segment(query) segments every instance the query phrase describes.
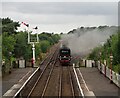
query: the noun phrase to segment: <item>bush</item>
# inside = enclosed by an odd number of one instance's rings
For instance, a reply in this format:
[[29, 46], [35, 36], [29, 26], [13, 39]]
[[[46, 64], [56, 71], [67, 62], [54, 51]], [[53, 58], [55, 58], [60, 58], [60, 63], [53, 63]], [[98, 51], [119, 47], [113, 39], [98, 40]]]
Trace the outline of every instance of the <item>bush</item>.
[[116, 65], [114, 65], [113, 68], [114, 71], [118, 73], [120, 73], [120, 64]]
[[50, 42], [45, 40], [45, 41], [40, 42], [41, 48], [42, 53], [46, 53], [47, 51], [50, 47]]

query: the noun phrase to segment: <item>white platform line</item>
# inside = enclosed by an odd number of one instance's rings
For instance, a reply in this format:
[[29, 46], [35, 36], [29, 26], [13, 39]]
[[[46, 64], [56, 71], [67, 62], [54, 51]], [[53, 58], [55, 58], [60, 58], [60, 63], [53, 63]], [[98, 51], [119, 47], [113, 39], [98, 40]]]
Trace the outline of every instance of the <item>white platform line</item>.
[[19, 81], [20, 82], [32, 71], [28, 71], [30, 72], [26, 72], [28, 73], [22, 77]]
[[13, 98], [17, 98], [16, 97], [20, 92], [23, 88], [28, 82], [35, 74], [39, 69], [39, 66], [32, 74], [31, 76], [30, 74], [30, 76], [25, 82], [22, 86], [16, 93], [13, 97]]
[[73, 68], [75, 75], [75, 76], [77, 80], [78, 86], [83, 98], [85, 98], [85, 96], [81, 87], [79, 81], [77, 74], [75, 70], [74, 66], [73, 64]]
[[81, 73], [79, 68], [76, 69], [78, 70], [80, 75], [82, 78], [84, 84], [87, 90], [90, 91], [87, 85], [86, 84], [86, 83], [83, 77], [82, 73]]

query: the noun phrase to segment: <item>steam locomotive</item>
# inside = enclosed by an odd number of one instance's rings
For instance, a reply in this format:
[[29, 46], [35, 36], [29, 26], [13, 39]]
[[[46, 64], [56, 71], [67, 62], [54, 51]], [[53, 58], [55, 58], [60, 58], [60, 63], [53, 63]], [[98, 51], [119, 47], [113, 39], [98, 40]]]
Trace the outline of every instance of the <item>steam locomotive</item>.
[[59, 60], [62, 65], [66, 65], [70, 64], [71, 58], [71, 52], [70, 48], [69, 48], [65, 46], [64, 46], [60, 48], [59, 53]]

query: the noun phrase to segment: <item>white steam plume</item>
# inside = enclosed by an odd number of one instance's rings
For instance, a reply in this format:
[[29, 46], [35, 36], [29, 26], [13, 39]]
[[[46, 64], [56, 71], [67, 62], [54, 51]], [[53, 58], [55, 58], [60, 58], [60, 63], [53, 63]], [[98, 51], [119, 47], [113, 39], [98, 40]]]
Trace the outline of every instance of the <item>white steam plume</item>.
[[103, 42], [107, 42], [106, 41], [110, 36], [111, 35], [117, 32], [117, 27], [107, 27], [103, 29], [98, 29], [98, 28], [91, 30], [88, 31], [88, 29], [87, 31], [85, 27], [83, 32], [82, 30], [81, 32], [81, 29], [79, 28], [75, 30], [73, 34], [71, 34], [63, 35], [62, 38], [63, 42], [67, 43], [68, 46], [71, 50], [73, 55], [74, 54], [83, 55], [87, 55], [92, 49], [98, 46]]

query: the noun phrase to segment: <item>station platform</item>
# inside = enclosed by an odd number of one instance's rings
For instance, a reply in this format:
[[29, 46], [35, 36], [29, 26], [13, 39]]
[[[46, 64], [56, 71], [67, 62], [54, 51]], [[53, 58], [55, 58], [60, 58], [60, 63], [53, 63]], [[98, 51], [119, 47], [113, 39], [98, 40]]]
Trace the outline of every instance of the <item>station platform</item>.
[[81, 67], [83, 68], [79, 68], [80, 71], [84, 80], [85, 80], [87, 86], [90, 91], [94, 91], [92, 92], [96, 95], [94, 96], [101, 97], [106, 97], [104, 98], [109, 97], [107, 98], [112, 97], [113, 97], [115, 98], [119, 96], [120, 96], [119, 92], [120, 94], [120, 88], [115, 85], [114, 83], [110, 83], [110, 80], [102, 74], [101, 74], [97, 68], [87, 68]]
[[35, 70], [37, 68], [15, 68], [17, 69], [13, 69], [11, 74], [9, 74], [2, 78], [2, 95], [4, 95], [13, 85], [18, 83], [21, 82], [25, 82], [28, 78]]

